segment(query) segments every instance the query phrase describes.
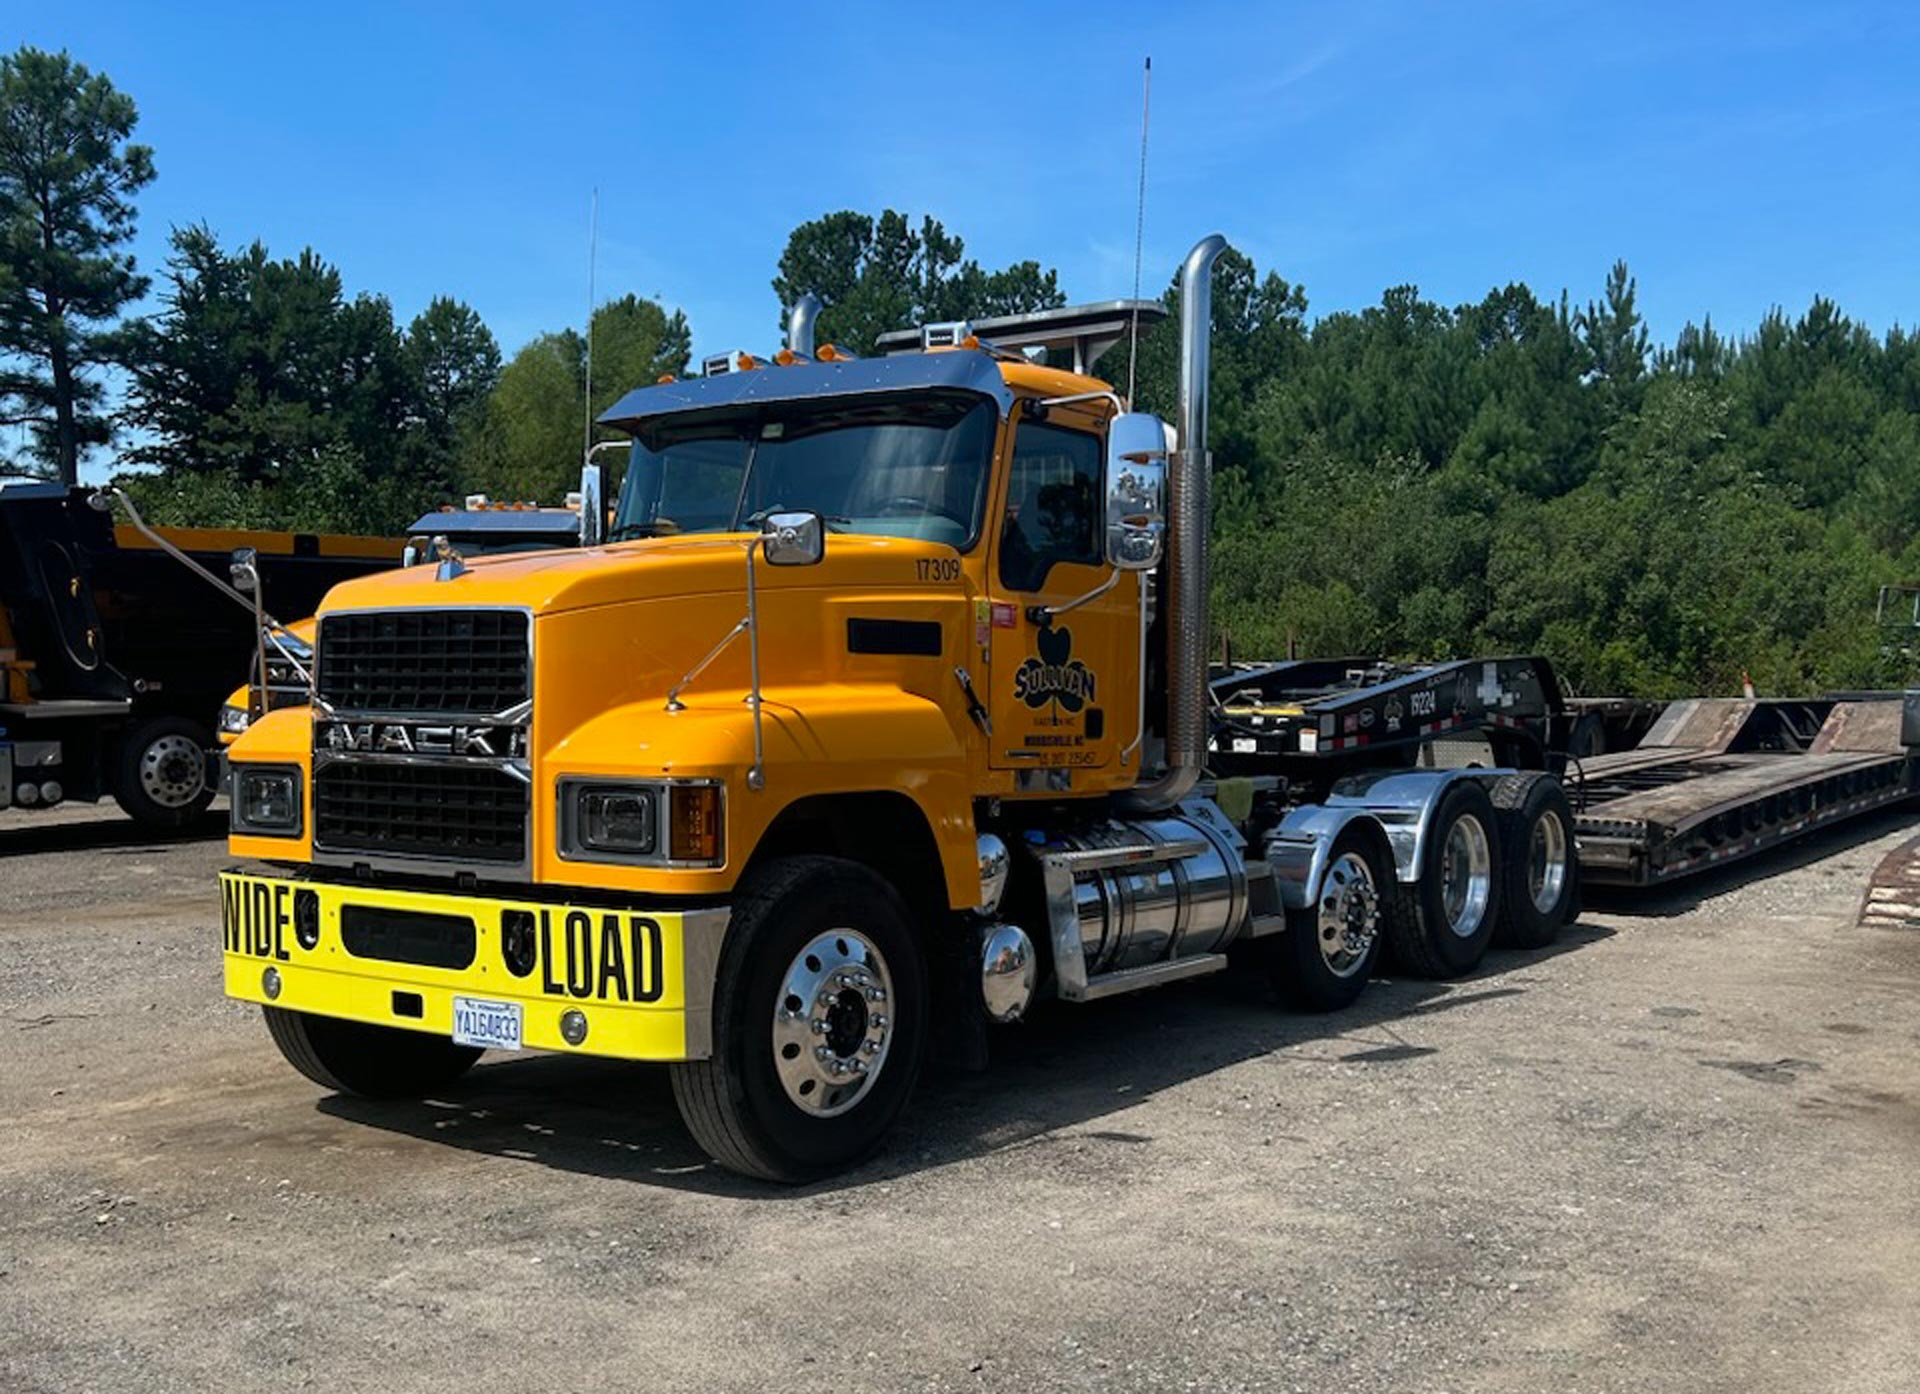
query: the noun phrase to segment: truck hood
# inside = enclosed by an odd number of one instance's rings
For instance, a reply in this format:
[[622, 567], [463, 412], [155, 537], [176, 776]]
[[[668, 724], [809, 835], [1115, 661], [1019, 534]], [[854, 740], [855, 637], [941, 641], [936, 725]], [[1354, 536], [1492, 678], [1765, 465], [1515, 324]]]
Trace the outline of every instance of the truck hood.
[[[405, 608], [524, 607], [537, 614], [554, 614], [639, 601], [745, 590], [746, 545], [751, 533], [642, 539], [600, 547], [502, 555], [469, 560], [463, 575], [444, 581], [437, 579], [437, 566], [425, 564], [350, 581], [331, 590], [320, 612]], [[909, 582], [915, 558], [956, 555], [952, 547], [918, 539], [838, 534], [828, 539], [825, 559], [816, 566], [778, 568], [756, 563], [756, 585], [770, 589]]]

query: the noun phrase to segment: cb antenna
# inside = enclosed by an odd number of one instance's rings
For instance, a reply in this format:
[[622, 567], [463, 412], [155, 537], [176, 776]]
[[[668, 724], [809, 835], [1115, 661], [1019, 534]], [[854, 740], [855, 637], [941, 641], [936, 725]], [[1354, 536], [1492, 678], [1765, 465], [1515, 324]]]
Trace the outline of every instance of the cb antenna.
[[1151, 78], [1151, 59], [1148, 55], [1144, 64], [1142, 120], [1136, 216], [1136, 242], [1132, 299], [1135, 303], [1130, 313], [1130, 328], [1127, 399], [1129, 410], [1133, 405], [1137, 372], [1138, 327], [1139, 323], [1137, 306], [1140, 293], [1146, 187]]
[[592, 192], [589, 238], [589, 268], [586, 325], [585, 377], [584, 392], [583, 460], [592, 449], [593, 423], [592, 399], [593, 385], [593, 327], [596, 292], [598, 194], [596, 185]]

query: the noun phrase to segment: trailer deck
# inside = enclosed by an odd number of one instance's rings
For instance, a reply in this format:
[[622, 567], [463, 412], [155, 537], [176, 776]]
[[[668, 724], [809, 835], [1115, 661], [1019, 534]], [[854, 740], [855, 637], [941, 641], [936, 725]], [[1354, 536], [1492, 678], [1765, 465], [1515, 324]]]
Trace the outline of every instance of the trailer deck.
[[1762, 852], [1814, 828], [1909, 799], [1916, 791], [1916, 760], [1903, 741], [1903, 703], [1897, 693], [1849, 700], [1784, 701], [1701, 699], [1673, 703], [1637, 749], [1569, 763], [1567, 783], [1574, 805], [1583, 880], [1599, 884], [1650, 885]]

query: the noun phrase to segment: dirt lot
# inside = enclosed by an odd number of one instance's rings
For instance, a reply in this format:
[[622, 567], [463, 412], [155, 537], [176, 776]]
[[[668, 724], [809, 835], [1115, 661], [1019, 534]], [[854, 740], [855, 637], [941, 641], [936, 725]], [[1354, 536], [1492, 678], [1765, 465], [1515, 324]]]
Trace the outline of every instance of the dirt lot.
[[1237, 974], [1047, 1017], [1005, 1038], [993, 1074], [930, 1080], [889, 1155], [836, 1185], [778, 1192], [708, 1169], [680, 1128], [661, 1072], [550, 1057], [487, 1063], [442, 1101], [400, 1108], [325, 1098], [277, 1059], [253, 1011], [220, 998], [213, 871], [225, 858], [216, 820], [200, 840], [158, 847], [103, 810], [54, 822], [0, 814], [0, 1389], [39, 1390], [842, 1389], [1074, 1389], [1912, 1391], [1920, 1368], [1920, 930], [1858, 929], [1855, 911], [1875, 862], [1913, 833], [1911, 818], [1886, 818], [1822, 840], [1764, 876], [1724, 875], [1674, 895], [1597, 905], [1553, 955], [1495, 955], [1477, 977], [1451, 986], [1377, 982], [1356, 1012], [1332, 1020], [1293, 1017]]

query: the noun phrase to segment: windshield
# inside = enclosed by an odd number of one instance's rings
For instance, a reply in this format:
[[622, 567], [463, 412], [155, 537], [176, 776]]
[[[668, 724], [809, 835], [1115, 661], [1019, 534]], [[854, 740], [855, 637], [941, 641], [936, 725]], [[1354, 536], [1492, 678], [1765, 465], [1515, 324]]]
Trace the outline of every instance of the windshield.
[[830, 530], [927, 539], [965, 550], [976, 541], [997, 417], [992, 403], [969, 393], [779, 403], [690, 418], [668, 416], [644, 423], [637, 434], [610, 539], [755, 529], [766, 513], [810, 509], [823, 515]]

